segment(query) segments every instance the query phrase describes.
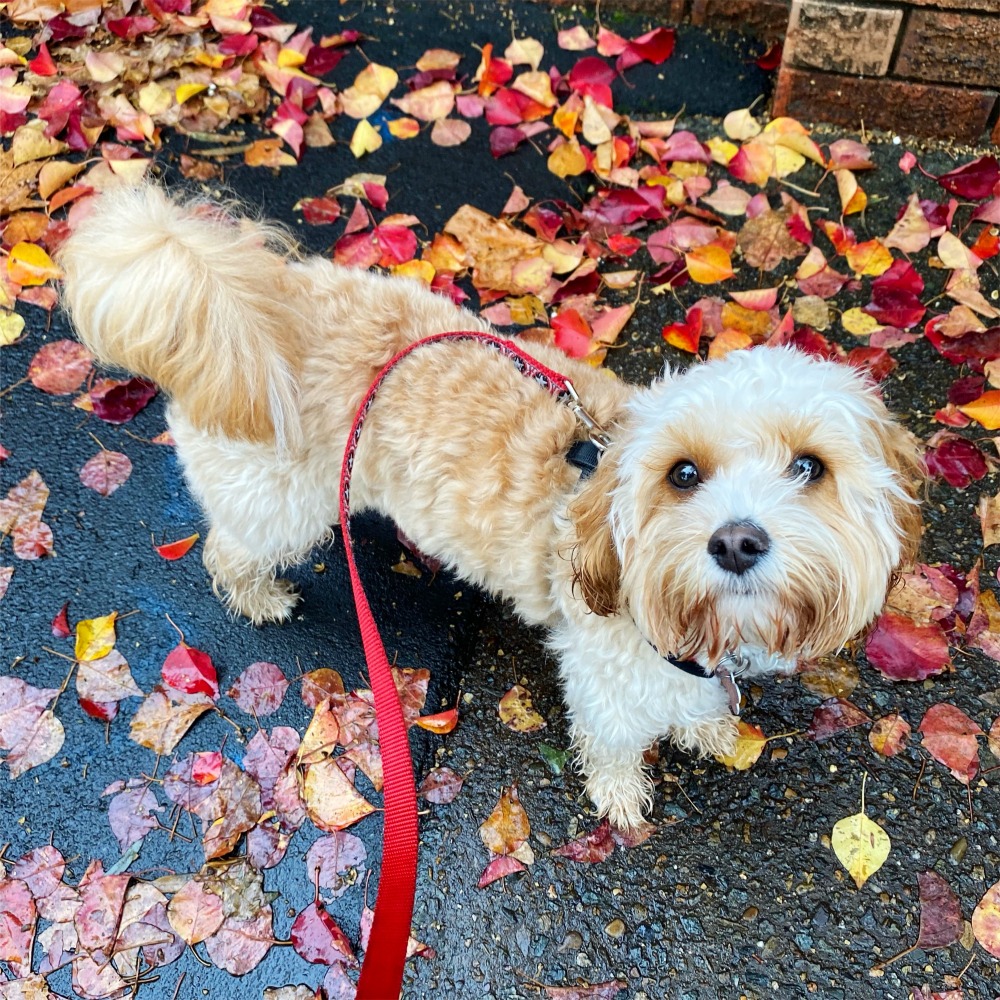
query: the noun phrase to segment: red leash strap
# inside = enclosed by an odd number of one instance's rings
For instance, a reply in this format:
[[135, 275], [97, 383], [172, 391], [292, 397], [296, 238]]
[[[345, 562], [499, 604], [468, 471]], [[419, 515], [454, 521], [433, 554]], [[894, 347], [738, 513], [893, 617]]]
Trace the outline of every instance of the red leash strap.
[[408, 737], [397, 692], [385, 650], [361, 583], [353, 552], [349, 519], [350, 479], [362, 427], [380, 385], [395, 365], [416, 348], [443, 340], [476, 340], [508, 357], [525, 377], [531, 378], [558, 398], [578, 407], [576, 396], [568, 379], [536, 362], [511, 342], [489, 334], [474, 332], [451, 332], [432, 336], [414, 343], [393, 357], [380, 371], [357, 411], [345, 450], [340, 479], [340, 520], [363, 645], [374, 697], [384, 775], [383, 856], [373, 923], [358, 985], [357, 1000], [399, 1000], [415, 895], [418, 837], [416, 797]]

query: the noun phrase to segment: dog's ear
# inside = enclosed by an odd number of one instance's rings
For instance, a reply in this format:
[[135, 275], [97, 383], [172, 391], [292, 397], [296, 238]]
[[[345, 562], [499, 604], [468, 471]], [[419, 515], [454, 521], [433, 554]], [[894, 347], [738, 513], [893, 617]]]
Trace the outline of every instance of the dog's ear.
[[611, 496], [616, 480], [613, 458], [604, 457], [592, 477], [586, 481], [579, 494], [570, 505], [569, 514], [575, 533], [575, 541], [572, 557], [574, 587], [578, 586], [585, 602], [594, 613], [603, 616], [615, 614], [619, 609], [621, 567], [611, 531]]
[[900, 545], [900, 561], [895, 569], [896, 573], [909, 567], [916, 559], [921, 540], [923, 527], [919, 504], [924, 497], [927, 480], [927, 472], [921, 447], [915, 436], [895, 421], [891, 420], [883, 423], [877, 430], [885, 462], [896, 474], [900, 492], [890, 496], [890, 505]]

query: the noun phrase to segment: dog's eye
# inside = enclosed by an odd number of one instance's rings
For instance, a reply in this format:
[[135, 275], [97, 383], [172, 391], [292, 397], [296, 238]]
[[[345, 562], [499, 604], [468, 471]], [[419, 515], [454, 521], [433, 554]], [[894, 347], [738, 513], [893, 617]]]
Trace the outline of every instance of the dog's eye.
[[821, 478], [826, 470], [820, 458], [810, 455], [803, 455], [796, 458], [789, 467], [789, 474], [796, 479], [802, 478], [809, 482], [814, 482]]
[[668, 481], [676, 488], [680, 490], [689, 490], [700, 484], [701, 478], [697, 466], [689, 460], [682, 460], [674, 465], [668, 473]]

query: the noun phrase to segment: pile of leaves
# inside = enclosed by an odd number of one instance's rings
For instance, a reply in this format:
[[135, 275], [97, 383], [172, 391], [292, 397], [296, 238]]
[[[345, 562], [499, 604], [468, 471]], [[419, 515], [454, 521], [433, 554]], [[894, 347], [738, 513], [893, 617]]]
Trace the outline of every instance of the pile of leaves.
[[[263, 4], [233, 0], [0, 0], [10, 26], [0, 46], [0, 251], [0, 345], [35, 336], [37, 311], [57, 306], [55, 250], [90, 197], [111, 183], [141, 181], [165, 137], [181, 135], [203, 146], [178, 158], [184, 176], [207, 182], [236, 157], [249, 168], [290, 169], [313, 150], [341, 141], [359, 161], [393, 140], [461, 149], [476, 129], [486, 129], [492, 157], [544, 158], [548, 171], [566, 182], [566, 198], [535, 203], [516, 182], [498, 218], [466, 203], [425, 239], [400, 179], [361, 171], [295, 205], [310, 226], [337, 226], [331, 257], [343, 266], [377, 267], [418, 280], [492, 320], [599, 366], [625, 329], [643, 293], [674, 297], [678, 317], [661, 329], [667, 348], [708, 359], [760, 344], [787, 344], [889, 378], [909, 345], [925, 344], [955, 373], [926, 445], [927, 468], [943, 489], [964, 491], [998, 467], [997, 441], [982, 433], [1000, 428], [1000, 325], [995, 264], [1000, 252], [1000, 166], [993, 155], [976, 156], [936, 176], [905, 150], [893, 168], [914, 179], [913, 192], [882, 232], [867, 232], [865, 174], [876, 167], [868, 143], [847, 137], [821, 143], [798, 121], [734, 110], [711, 136], [671, 118], [638, 121], [615, 110], [613, 86], [639, 63], [661, 64], [674, 53], [674, 31], [660, 27], [634, 38], [578, 25], [559, 31], [554, 44], [577, 60], [563, 73], [533, 37], [467, 54], [432, 48], [406, 72], [370, 61], [350, 74], [338, 65], [367, 41], [358, 29], [316, 39]], [[76, 641], [61, 688], [38, 687], [18, 675], [0, 676], [0, 748], [12, 780], [43, 766], [63, 748], [62, 698], [73, 681], [81, 710], [100, 723], [117, 725], [121, 705], [140, 699], [128, 722], [131, 739], [168, 762], [163, 776], [124, 777], [102, 791], [122, 860], [108, 871], [95, 859], [74, 884], [57, 846], [38, 846], [19, 859], [0, 856], [0, 962], [0, 997], [51, 996], [44, 977], [69, 963], [77, 996], [101, 998], [137, 988], [189, 946], [203, 945], [209, 961], [237, 976], [255, 967], [276, 943], [264, 877], [304, 828], [320, 832], [305, 857], [316, 898], [294, 918], [289, 943], [305, 961], [327, 966], [326, 1000], [348, 996], [371, 916], [363, 901], [360, 942], [351, 943], [326, 906], [348, 890], [362, 896], [366, 848], [347, 828], [372, 813], [382, 777], [370, 690], [347, 691], [334, 670], [289, 677], [275, 663], [251, 663], [223, 694], [212, 658], [180, 639], [145, 692], [116, 644], [117, 612], [70, 626], [65, 606], [52, 622], [53, 636]], [[920, 564], [904, 577], [863, 648], [869, 663], [891, 682], [925, 682], [954, 672], [954, 652], [1000, 661], [1000, 604], [978, 561], [972, 566]], [[1, 389], [71, 402], [94, 429], [129, 422], [157, 390], [142, 379], [99, 379], [83, 346], [58, 339], [39, 346], [22, 377]], [[803, 738], [822, 741], [866, 725], [875, 761], [887, 762], [904, 750], [913, 732], [901, 709], [874, 720], [848, 700], [859, 676], [855, 664], [842, 659], [806, 665], [802, 683], [825, 697]], [[952, 704], [940, 701], [916, 721], [921, 751], [944, 767], [968, 794], [987, 786], [981, 751], [1000, 759], [1000, 718], [980, 723]], [[23, 563], [52, 556], [59, 542], [44, 519], [49, 490], [37, 470], [27, 471], [0, 502], [0, 534], [10, 536], [14, 562], [0, 568], [0, 597]], [[505, 790], [480, 832], [489, 856], [478, 885], [485, 890], [535, 864], [530, 822], [514, 786]], [[889, 835], [865, 810], [836, 824], [830, 843], [860, 889], [890, 854]], [[966, 934], [960, 903], [939, 875], [920, 873], [921, 923], [916, 948], [944, 947]], [[128, 873], [148, 838], [175, 836], [183, 817], [204, 848], [204, 868], [150, 879]], [[200, 715], [240, 711], [258, 729], [237, 761], [217, 750], [177, 749]], [[651, 836], [654, 826], [625, 834], [602, 823], [551, 852], [562, 861], [594, 864]], [[458, 722], [458, 709], [423, 716], [427, 671], [395, 671], [408, 723], [444, 735]], [[95, 433], [96, 453], [78, 471], [84, 485], [108, 498], [130, 478], [130, 457], [104, 447]], [[1000, 958], [1000, 882], [975, 902], [970, 932], [988, 954]], [[546, 726], [524, 685], [515, 685], [497, 706], [501, 722], [517, 733], [537, 733]], [[305, 730], [261, 725], [295, 683], [311, 720]], [[464, 776], [442, 766], [424, 775], [419, 792], [432, 805], [459, 795]], [[744, 721], [731, 768], [751, 769], [772, 737]], [[981, 497], [982, 546], [1000, 543], [1000, 497]], [[544, 987], [551, 997], [614, 996], [623, 986], [616, 981], [589, 987]], [[263, 137], [232, 142], [226, 126], [263, 115]], [[199, 539], [194, 535], [157, 548], [164, 559], [181, 559]], [[539, 752], [558, 774], [568, 754], [541, 743]], [[410, 954], [431, 959], [434, 951], [413, 938]], [[151, 445], [170, 447], [167, 431]]]

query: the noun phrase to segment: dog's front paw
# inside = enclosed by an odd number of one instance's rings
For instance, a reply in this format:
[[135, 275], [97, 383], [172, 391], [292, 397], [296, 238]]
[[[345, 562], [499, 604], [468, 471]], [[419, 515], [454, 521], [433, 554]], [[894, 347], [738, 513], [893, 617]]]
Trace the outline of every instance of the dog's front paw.
[[674, 727], [670, 733], [671, 742], [683, 750], [701, 757], [732, 756], [735, 751], [738, 734], [738, 720], [736, 716], [728, 714], [706, 719], [694, 725], [683, 727]]
[[301, 598], [294, 584], [285, 579], [273, 579], [259, 583], [254, 587], [226, 593], [226, 602], [234, 611], [249, 619], [255, 625], [259, 626], [269, 622], [283, 622], [290, 619], [292, 611]]
[[641, 768], [629, 765], [621, 768], [604, 768], [589, 774], [586, 781], [586, 791], [597, 808], [599, 816], [606, 817], [614, 827], [624, 830], [636, 828], [641, 825], [652, 806], [652, 783]]

